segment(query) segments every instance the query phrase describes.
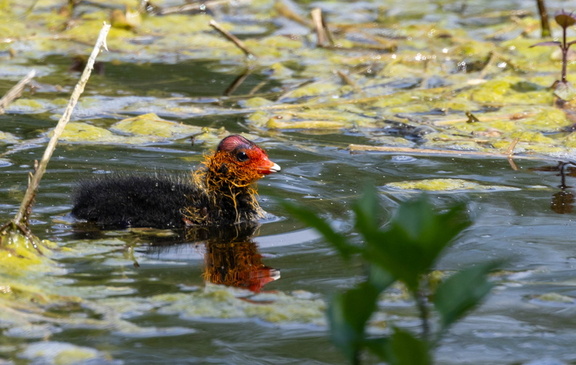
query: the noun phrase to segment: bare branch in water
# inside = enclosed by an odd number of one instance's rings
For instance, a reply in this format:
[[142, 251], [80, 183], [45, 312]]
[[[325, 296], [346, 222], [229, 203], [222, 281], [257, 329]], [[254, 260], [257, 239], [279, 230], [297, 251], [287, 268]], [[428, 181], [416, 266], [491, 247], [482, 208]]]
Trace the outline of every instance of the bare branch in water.
[[102, 48], [107, 50], [106, 43], [106, 38], [111, 26], [105, 23], [100, 32], [99, 36], [80, 78], [73, 91], [68, 104], [63, 114], [55, 128], [42, 158], [38, 164], [29, 182], [26, 192], [19, 209], [14, 219], [15, 224], [27, 226], [29, 214], [41, 179], [46, 169], [48, 163], [53, 153], [59, 138], [70, 119], [73, 110], [80, 96], [83, 92], [94, 66], [95, 60]]
[[255, 55], [249, 50], [248, 49], [242, 41], [232, 34], [226, 30], [221, 27], [216, 21], [212, 20], [208, 24], [220, 33], [226, 38], [235, 44], [239, 49], [243, 51], [246, 56], [250, 58], [255, 58]]
[[235, 92], [238, 87], [242, 84], [251, 73], [252, 72], [250, 69], [246, 69], [243, 73], [238, 76], [227, 88], [224, 92], [223, 95], [225, 96], [229, 96]]
[[[286, 4], [282, 1], [275, 1], [274, 8], [279, 15], [307, 27], [311, 27], [314, 25], [310, 21], [293, 10]], [[291, 5], [296, 6], [292, 2]]]
[[31, 82], [31, 80], [35, 77], [36, 71], [32, 70], [22, 79], [5, 94], [0, 100], [0, 114], [4, 114], [5, 110], [8, 106], [10, 104], [21, 96], [22, 93], [27, 84]]
[[539, 14], [541, 22], [541, 37], [543, 38], [550, 37], [551, 35], [551, 30], [549, 21], [548, 14], [544, 0], [536, 0]]
[[355, 91], [359, 93], [363, 91], [362, 90], [354, 80], [347, 74], [340, 70], [337, 70], [336, 73], [341, 79], [344, 82], [348, 85], [352, 87]]
[[328, 29], [327, 24], [320, 8], [314, 8], [311, 12], [313, 23], [316, 30], [317, 36], [317, 47], [324, 47], [328, 45], [334, 45], [333, 37]]

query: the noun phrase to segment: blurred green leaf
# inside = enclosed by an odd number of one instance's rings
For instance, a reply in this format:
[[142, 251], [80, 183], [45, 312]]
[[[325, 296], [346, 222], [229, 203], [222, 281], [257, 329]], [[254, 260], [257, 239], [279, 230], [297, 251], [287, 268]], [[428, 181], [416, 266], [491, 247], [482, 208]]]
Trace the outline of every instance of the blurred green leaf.
[[432, 364], [432, 360], [430, 352], [429, 345], [424, 341], [416, 337], [409, 332], [398, 328], [395, 328], [389, 342], [390, 360], [390, 365], [428, 365]]
[[380, 291], [365, 281], [356, 287], [335, 295], [330, 303], [327, 314], [330, 325], [330, 334], [332, 341], [346, 356], [353, 363], [357, 363], [359, 355], [364, 344], [365, 328], [367, 322], [373, 313], [377, 308], [377, 301]]
[[[383, 270], [388, 272], [394, 277], [403, 282], [411, 292], [415, 292], [417, 289], [421, 271], [419, 268], [422, 264], [417, 264], [416, 261], [421, 261], [423, 254], [422, 250], [418, 247], [409, 244], [405, 244], [407, 240], [403, 237], [401, 233], [397, 234], [394, 232], [380, 233], [380, 239], [375, 242], [367, 242], [367, 247], [364, 253], [364, 259], [379, 267]], [[376, 243], [381, 241], [381, 245]]]
[[381, 228], [381, 221], [385, 215], [381, 205], [379, 202], [379, 197], [377, 191], [372, 185], [369, 185], [364, 188], [363, 193], [360, 197], [354, 204], [352, 208], [355, 214], [355, 228], [368, 240], [374, 240]]
[[470, 221], [464, 210], [466, 205], [460, 204], [443, 213], [436, 212], [426, 196], [422, 195], [418, 198], [404, 203], [400, 206], [397, 213], [385, 230], [371, 233], [370, 236], [365, 236], [366, 246], [364, 257], [368, 261], [381, 267], [406, 285], [413, 294], [417, 291], [421, 276], [428, 273], [441, 253], [461, 231], [470, 225]]
[[281, 202], [281, 204], [287, 212], [309, 226], [315, 229], [341, 254], [343, 258], [348, 259], [351, 255], [360, 251], [360, 248], [349, 243], [345, 236], [337, 232], [331, 227], [329, 223], [317, 215], [316, 213], [309, 209], [298, 205], [286, 202]]
[[[353, 207], [355, 214], [355, 227], [365, 241], [363, 246], [352, 246], [345, 236], [338, 233], [324, 220], [307, 208], [287, 203], [282, 203], [287, 212], [319, 231], [346, 259], [359, 252], [368, 264], [367, 280], [347, 291], [334, 296], [329, 306], [327, 314], [330, 325], [330, 335], [333, 343], [342, 350], [351, 363], [359, 364], [362, 351], [367, 349], [381, 360], [394, 365], [426, 365], [432, 363], [429, 341], [416, 337], [409, 332], [396, 328], [390, 337], [366, 338], [366, 325], [377, 308], [378, 295], [397, 280], [404, 283], [413, 296], [420, 291], [423, 276], [429, 273], [442, 252], [471, 222], [465, 210], [465, 204], [458, 204], [440, 214], [425, 195], [402, 203], [388, 225], [384, 226], [381, 221], [386, 215], [380, 203], [377, 190], [369, 186]], [[486, 279], [486, 275], [496, 264], [485, 264], [459, 272], [440, 284], [435, 294], [434, 304], [440, 316], [442, 331], [459, 319], [469, 310], [478, 304], [493, 286]]]
[[470, 310], [479, 304], [482, 300], [490, 291], [493, 286], [487, 279], [488, 273], [496, 268], [500, 264], [496, 262], [489, 262], [459, 271], [440, 284], [435, 292], [434, 301], [434, 305], [440, 316], [440, 323], [442, 330], [446, 330], [450, 325], [461, 318]]
[[377, 356], [380, 360], [389, 363], [391, 362], [391, 359], [389, 351], [389, 337], [382, 337], [380, 338], [370, 338], [365, 340], [364, 343], [365, 347], [372, 353]]
[[457, 204], [444, 213], [438, 213], [434, 207], [430, 202], [426, 194], [422, 194], [419, 198], [405, 202], [399, 207], [397, 215], [393, 219], [392, 224], [404, 230], [414, 242], [423, 247], [428, 249], [431, 253], [438, 252], [449, 244], [460, 232], [471, 224], [467, 214], [465, 204]]
[[396, 279], [387, 271], [380, 266], [374, 265], [369, 265], [369, 271], [367, 281], [370, 285], [374, 286], [377, 290], [381, 292], [388, 288], [389, 286], [393, 284]]

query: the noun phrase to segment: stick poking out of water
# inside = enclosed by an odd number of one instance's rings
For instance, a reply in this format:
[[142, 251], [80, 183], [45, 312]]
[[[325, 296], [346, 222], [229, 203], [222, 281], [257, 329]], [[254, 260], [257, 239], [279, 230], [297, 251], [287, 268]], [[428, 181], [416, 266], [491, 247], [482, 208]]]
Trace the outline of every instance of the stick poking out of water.
[[6, 107], [21, 96], [22, 92], [28, 83], [35, 77], [36, 71], [32, 70], [22, 79], [5, 94], [0, 100], [0, 114], [4, 114]]
[[317, 36], [317, 47], [325, 47], [329, 44], [330, 46], [334, 46], [334, 40], [330, 31], [327, 26], [327, 23], [321, 9], [319, 8], [315, 8], [311, 10], [311, 15], [314, 26]]
[[70, 100], [63, 114], [55, 128], [43, 156], [31, 177], [26, 192], [19, 209], [14, 219], [14, 224], [27, 226], [29, 214], [41, 179], [46, 169], [48, 163], [53, 153], [59, 138], [64, 130], [68, 122], [80, 96], [83, 92], [94, 66], [95, 59], [102, 48], [107, 50], [106, 43], [106, 38], [111, 26], [105, 23], [100, 31], [98, 38], [81, 76], [72, 93]]
[[220, 24], [213, 20], [212, 19], [209, 23], [210, 26], [216, 30], [226, 38], [235, 44], [239, 49], [243, 51], [246, 56], [250, 58], [255, 58], [255, 56], [246, 46], [243, 42], [231, 33], [226, 30], [220, 26]]

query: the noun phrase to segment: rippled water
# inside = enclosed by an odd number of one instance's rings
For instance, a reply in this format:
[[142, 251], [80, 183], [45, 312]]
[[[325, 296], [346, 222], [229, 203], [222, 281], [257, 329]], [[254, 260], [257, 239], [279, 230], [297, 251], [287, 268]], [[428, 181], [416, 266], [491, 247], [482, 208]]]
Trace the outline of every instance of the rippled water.
[[[247, 239], [262, 256], [261, 263], [280, 272], [280, 278], [265, 285], [264, 292], [304, 292], [323, 298], [349, 285], [361, 271], [358, 264], [344, 264], [317, 235], [284, 213], [278, 206], [277, 199], [289, 199], [314, 207], [344, 232], [350, 229], [349, 203], [359, 194], [363, 181], [370, 181], [382, 188], [383, 202], [391, 214], [400, 201], [410, 197], [411, 193], [391, 192], [382, 187], [389, 182], [430, 178], [461, 178], [485, 184], [496, 184], [517, 188], [509, 191], [464, 192], [431, 194], [439, 208], [452, 201], [466, 201], [475, 221], [441, 262], [440, 269], [453, 270], [491, 259], [506, 258], [505, 269], [513, 272], [502, 280], [485, 305], [457, 326], [446, 338], [438, 353], [439, 364], [501, 364], [539, 359], [546, 354], [556, 359], [573, 360], [574, 333], [571, 329], [576, 303], [539, 300], [538, 295], [554, 292], [575, 299], [574, 281], [573, 214], [558, 215], [550, 209], [551, 196], [558, 191], [559, 179], [554, 173], [534, 171], [546, 163], [519, 161], [520, 170], [514, 171], [505, 160], [412, 157], [377, 154], [351, 154], [343, 149], [324, 146], [361, 142], [363, 137], [355, 134], [312, 135], [294, 132], [283, 134], [281, 138], [267, 138], [260, 143], [268, 149], [270, 157], [282, 166], [282, 172], [265, 178], [260, 183], [261, 205], [275, 217], [263, 223], [254, 238]], [[170, 171], [187, 170], [203, 153], [201, 148], [183, 143], [167, 145], [123, 148], [79, 145], [61, 145], [44, 180], [35, 210], [33, 229], [38, 235], [78, 251], [72, 258], [65, 253], [59, 254], [67, 287], [95, 291], [88, 297], [96, 299], [122, 297], [140, 301], [156, 295], [187, 292], [203, 286], [204, 256], [207, 248], [197, 243], [185, 243], [174, 246], [149, 247], [154, 240], [142, 235], [118, 232], [93, 240], [79, 240], [67, 222], [70, 205], [68, 195], [75, 180], [86, 175], [113, 170], [140, 170], [160, 168]], [[165, 314], [145, 313], [145, 306], [123, 314], [127, 321], [143, 327], [168, 328], [164, 333], [159, 330], [135, 334], [101, 328], [65, 328], [51, 333], [50, 339], [98, 349], [125, 363], [185, 362], [245, 364], [294, 363], [326, 364], [345, 363], [328, 342], [323, 325], [307, 323], [277, 324], [255, 319], [188, 319], [178, 311]], [[5, 219], [16, 210], [20, 196], [10, 194], [24, 180], [30, 159], [37, 158], [38, 149], [12, 156], [13, 165], [2, 168], [2, 215]], [[407, 303], [383, 304], [383, 311], [395, 316], [399, 322], [411, 326], [417, 324]], [[9, 330], [3, 338], [6, 351], [22, 341]], [[137, 269], [126, 253], [125, 243], [136, 244], [132, 258], [140, 265]], [[233, 130], [239, 128], [232, 119], [219, 122]]]
[[[255, 131], [245, 124], [239, 111], [232, 111], [227, 115], [180, 115], [179, 122], [200, 126], [223, 127], [232, 132], [253, 132], [282, 170], [259, 181], [260, 202], [270, 215], [260, 226], [225, 234], [214, 241], [195, 231], [195, 237], [158, 236], [158, 232], [81, 232], [71, 225], [69, 193], [78, 178], [115, 171], [186, 171], [200, 162], [207, 147], [191, 144], [189, 140], [131, 146], [60, 143], [44, 177], [34, 210], [32, 229], [39, 237], [55, 241], [60, 247], [53, 258], [60, 269], [47, 276], [45, 286], [57, 294], [81, 297], [80, 303], [45, 308], [49, 315], [66, 321], [30, 321], [22, 324], [0, 322], [0, 363], [51, 363], [49, 354], [33, 362], [44, 348], [51, 354], [62, 352], [70, 345], [83, 346], [99, 355], [94, 363], [133, 364], [178, 363], [221, 364], [345, 364], [344, 357], [328, 342], [322, 306], [332, 293], [351, 286], [362, 273], [361, 262], [344, 263], [316, 233], [284, 213], [277, 201], [290, 200], [315, 208], [338, 229], [352, 237], [350, 205], [367, 182], [378, 186], [387, 212], [391, 215], [399, 203], [416, 194], [386, 188], [386, 183], [433, 178], [459, 178], [487, 185], [500, 185], [508, 189], [431, 193], [432, 199], [439, 209], [455, 201], [465, 201], [475, 222], [457, 241], [438, 265], [440, 270], [455, 270], [492, 259], [506, 259], [502, 272], [494, 277], [498, 284], [484, 305], [460, 323], [445, 337], [437, 353], [438, 364], [554, 364], [575, 363], [576, 317], [574, 213], [558, 214], [550, 208], [554, 194], [560, 193], [560, 177], [554, 172], [539, 169], [555, 162], [517, 161], [518, 171], [505, 160], [362, 153], [351, 154], [345, 147], [352, 143], [370, 143], [369, 131], [314, 133], [306, 131]], [[151, 102], [157, 97], [186, 97], [209, 108], [238, 76], [219, 63], [186, 61], [181, 63], [105, 64], [105, 73], [92, 79], [87, 94], [101, 101], [91, 107], [84, 105], [77, 111], [82, 118], [93, 118], [96, 123], [109, 123], [123, 102]], [[24, 184], [34, 159], [39, 159], [45, 143], [42, 139], [0, 161], [0, 223], [9, 219], [18, 209]], [[37, 110], [32, 114], [17, 112], [0, 117], [2, 130], [26, 138], [36, 138], [54, 123], [51, 110]], [[231, 260], [250, 269], [237, 271], [240, 278], [226, 283], [260, 290], [259, 294], [238, 290], [231, 293], [242, 298], [225, 307], [228, 292], [211, 289], [204, 278], [221, 279], [219, 260]], [[418, 326], [411, 303], [386, 298], [380, 305], [384, 317], [409, 328]], [[49, 56], [38, 63], [45, 72], [40, 81], [49, 85], [67, 72], [67, 60]], [[257, 73], [248, 77], [236, 93], [246, 93], [266, 77]], [[279, 302], [289, 316], [277, 320], [282, 312], [272, 307], [266, 312], [256, 309], [260, 303]], [[146, 110], [168, 118], [175, 117], [156, 104]], [[496, 10], [512, 6], [501, 1], [492, 3]], [[234, 251], [222, 246], [221, 241], [234, 242]], [[64, 97], [56, 89], [48, 97]], [[272, 82], [261, 91], [273, 90], [276, 85]], [[567, 186], [576, 185], [573, 177], [568, 177]], [[206, 315], [214, 307], [218, 315]], [[518, 9], [528, 2], [518, 2]]]

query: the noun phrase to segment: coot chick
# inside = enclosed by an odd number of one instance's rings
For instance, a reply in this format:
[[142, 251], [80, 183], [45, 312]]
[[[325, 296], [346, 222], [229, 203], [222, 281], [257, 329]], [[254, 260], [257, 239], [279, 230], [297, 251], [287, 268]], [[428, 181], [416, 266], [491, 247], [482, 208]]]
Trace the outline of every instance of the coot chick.
[[189, 175], [176, 176], [163, 173], [147, 174], [114, 174], [98, 178], [81, 181], [73, 193], [73, 208], [71, 213], [73, 217], [91, 222], [104, 229], [135, 227], [170, 228], [182, 228], [190, 226], [228, 225], [259, 220], [265, 215], [258, 202], [255, 182], [266, 175], [281, 170], [277, 164], [269, 160], [265, 151], [254, 143], [239, 135], [232, 135], [223, 139], [219, 144], [215, 153], [205, 158], [203, 165]]

